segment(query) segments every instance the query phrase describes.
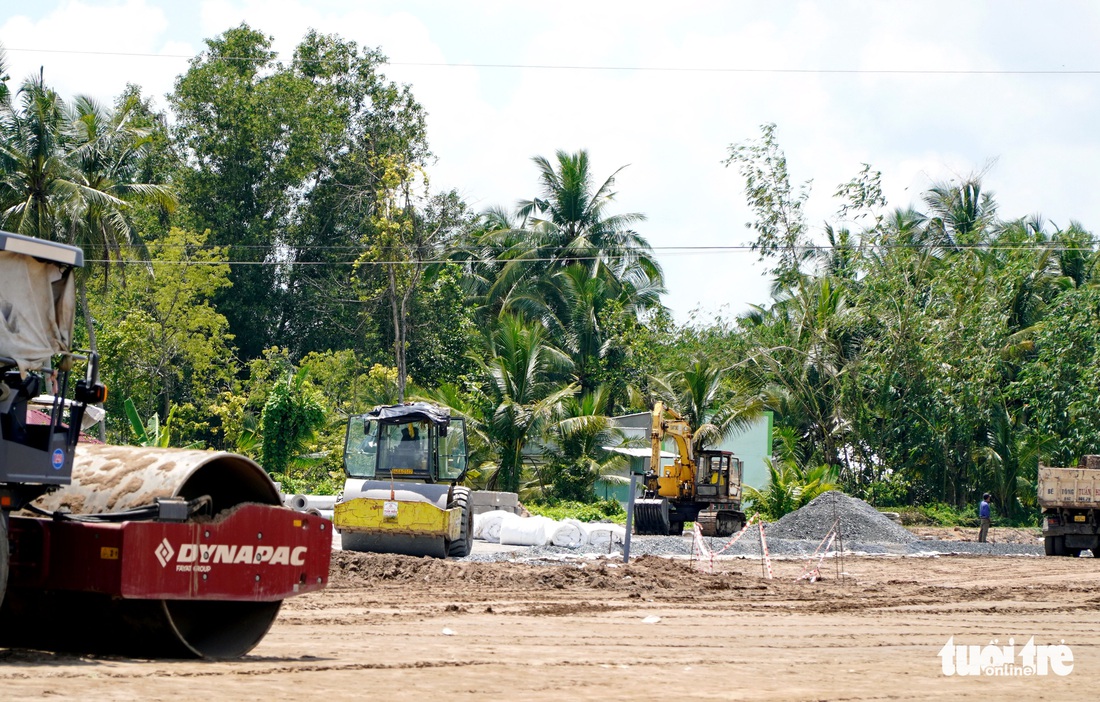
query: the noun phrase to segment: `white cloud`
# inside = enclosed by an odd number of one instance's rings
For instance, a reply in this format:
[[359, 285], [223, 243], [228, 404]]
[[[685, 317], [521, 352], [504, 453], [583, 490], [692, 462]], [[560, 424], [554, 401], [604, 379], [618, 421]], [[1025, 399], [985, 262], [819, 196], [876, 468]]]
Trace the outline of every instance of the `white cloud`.
[[[641, 211], [649, 218], [639, 229], [655, 247], [741, 244], [752, 239], [738, 173], [721, 165], [729, 144], [758, 137], [760, 123], [776, 122], [793, 181], [815, 180], [807, 218], [816, 229], [837, 209], [831, 193], [866, 162], [883, 172], [883, 184], [892, 206], [920, 205], [920, 192], [933, 182], [969, 174], [996, 160], [986, 179], [1007, 217], [1039, 210], [1062, 225], [1072, 217], [1100, 228], [1100, 205], [1093, 204], [1092, 172], [1100, 147], [1093, 125], [1100, 103], [1094, 76], [935, 73], [960, 70], [1093, 69], [1100, 64], [1100, 8], [1089, 4], [1005, 3], [944, 1], [733, 3], [716, 0], [683, 0], [677, 3], [571, 0], [539, 5], [494, 0], [456, 5], [383, 0], [367, 3], [336, 0], [203, 0], [191, 25], [172, 20], [181, 10], [166, 0], [69, 0], [11, 16], [0, 25], [0, 39], [8, 46], [191, 55], [209, 38], [244, 21], [273, 37], [285, 60], [309, 27], [379, 48], [393, 60], [386, 76], [409, 84], [429, 114], [429, 139], [440, 161], [431, 169], [435, 187], [457, 187], [475, 206], [510, 205], [538, 188], [531, 156], [587, 148], [599, 178], [629, 163], [617, 179], [618, 211]], [[751, 251], [697, 256], [664, 254], [670, 304], [682, 320], [693, 307], [743, 309], [748, 302], [765, 302], [768, 285]], [[64, 94], [91, 92], [109, 100], [130, 80], [156, 95], [166, 92], [187, 61], [11, 52], [12, 74], [19, 77], [45, 62], [47, 79]], [[777, 70], [786, 72], [569, 70], [412, 66], [408, 63], [470, 63]], [[916, 74], [791, 73], [807, 69], [916, 70]]]
[[78, 94], [87, 94], [105, 101], [122, 92], [128, 82], [144, 86], [146, 95], [158, 97], [170, 90], [174, 74], [186, 68], [186, 61], [175, 58], [156, 58], [155, 54], [190, 54], [193, 50], [189, 41], [177, 39], [166, 43], [165, 35], [169, 26], [163, 10], [145, 0], [124, 0], [117, 2], [101, 3], [67, 0], [36, 20], [25, 14], [9, 17], [0, 27], [0, 40], [8, 48], [9, 74], [14, 88], [41, 68], [46, 82], [65, 98]]

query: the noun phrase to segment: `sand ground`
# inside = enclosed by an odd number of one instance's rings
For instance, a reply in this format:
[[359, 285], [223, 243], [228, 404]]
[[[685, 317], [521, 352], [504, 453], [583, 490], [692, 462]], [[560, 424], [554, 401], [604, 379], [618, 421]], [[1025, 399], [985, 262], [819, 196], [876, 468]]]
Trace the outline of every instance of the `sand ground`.
[[[765, 578], [759, 560], [721, 560], [710, 574], [690, 563], [647, 557], [624, 566], [614, 561], [585, 562], [584, 566], [460, 563], [395, 556], [334, 552], [331, 583], [325, 591], [287, 600], [271, 632], [251, 654], [235, 662], [151, 661], [0, 649], [0, 687], [6, 700], [50, 698], [121, 700], [387, 699], [406, 700], [666, 700], [670, 699], [833, 700], [914, 700], [1083, 699], [1100, 679], [1100, 560], [1034, 557], [847, 558], [842, 563], [826, 561], [820, 581], [795, 580], [805, 569], [802, 561], [775, 561], [773, 579]], [[1073, 670], [1067, 675], [945, 676], [938, 652], [952, 636], [956, 645], [1014, 644], [1066, 644], [1073, 654]]]

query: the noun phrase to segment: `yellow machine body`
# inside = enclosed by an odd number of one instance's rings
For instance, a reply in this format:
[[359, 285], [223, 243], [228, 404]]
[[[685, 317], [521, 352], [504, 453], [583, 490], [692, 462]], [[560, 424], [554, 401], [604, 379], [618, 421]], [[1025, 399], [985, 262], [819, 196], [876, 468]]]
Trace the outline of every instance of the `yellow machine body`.
[[367, 534], [440, 537], [452, 540], [459, 538], [461, 528], [462, 510], [458, 508], [442, 509], [430, 502], [392, 500], [379, 498], [359, 497], [335, 505], [333, 521], [335, 527], [342, 532]]

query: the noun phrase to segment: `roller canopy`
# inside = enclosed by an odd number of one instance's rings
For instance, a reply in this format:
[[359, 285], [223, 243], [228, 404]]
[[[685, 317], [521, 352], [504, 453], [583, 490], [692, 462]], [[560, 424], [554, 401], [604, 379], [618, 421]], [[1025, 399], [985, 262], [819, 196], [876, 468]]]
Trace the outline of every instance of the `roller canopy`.
[[427, 403], [417, 402], [402, 405], [384, 406], [377, 407], [367, 414], [367, 419], [379, 421], [384, 424], [399, 424], [418, 421], [427, 421], [441, 427], [447, 427], [450, 421], [450, 408], [440, 407]]
[[71, 267], [83, 265], [83, 253], [77, 248], [0, 231], [0, 280], [4, 283], [0, 290], [0, 356], [14, 360], [21, 372], [49, 367], [51, 356], [70, 351], [75, 309], [75, 284]]

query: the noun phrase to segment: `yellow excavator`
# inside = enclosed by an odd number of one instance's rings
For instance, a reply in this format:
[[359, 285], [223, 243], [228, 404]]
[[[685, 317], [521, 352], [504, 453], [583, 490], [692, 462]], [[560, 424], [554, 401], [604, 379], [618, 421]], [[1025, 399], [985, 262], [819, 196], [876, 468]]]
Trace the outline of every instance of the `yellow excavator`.
[[334, 508], [333, 523], [340, 534], [342, 549], [349, 550], [440, 557], [466, 557], [472, 549], [473, 519], [469, 489], [460, 485], [466, 473], [467, 457], [464, 419], [451, 416], [449, 408], [422, 402], [377, 407], [367, 414], [350, 417], [347, 429], [344, 458], [346, 482]]
[[[652, 410], [651, 444], [652, 452], [650, 468], [645, 476], [643, 497], [634, 502], [634, 532], [640, 535], [682, 535], [684, 522], [697, 522], [705, 536], [728, 536], [741, 529], [747, 520], [741, 509], [743, 464], [731, 451], [703, 450], [696, 455], [693, 445], [693, 432], [688, 422], [674, 410], [657, 401]], [[674, 439], [677, 447], [677, 455], [672, 465], [661, 465], [661, 444], [666, 437]]]

